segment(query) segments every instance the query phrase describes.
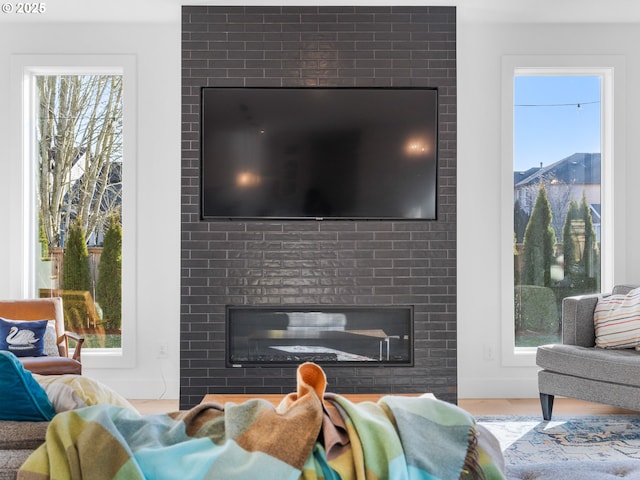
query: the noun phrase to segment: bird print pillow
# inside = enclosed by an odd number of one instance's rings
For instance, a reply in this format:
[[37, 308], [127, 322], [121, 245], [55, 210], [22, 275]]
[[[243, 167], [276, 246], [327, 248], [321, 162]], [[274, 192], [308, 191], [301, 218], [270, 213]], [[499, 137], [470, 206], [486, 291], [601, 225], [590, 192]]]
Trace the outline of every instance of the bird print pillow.
[[18, 357], [33, 356], [45, 356], [44, 349], [44, 338], [47, 326], [48, 320], [34, 321], [24, 321], [22, 322], [10, 321], [0, 318], [0, 350], [10, 351]]

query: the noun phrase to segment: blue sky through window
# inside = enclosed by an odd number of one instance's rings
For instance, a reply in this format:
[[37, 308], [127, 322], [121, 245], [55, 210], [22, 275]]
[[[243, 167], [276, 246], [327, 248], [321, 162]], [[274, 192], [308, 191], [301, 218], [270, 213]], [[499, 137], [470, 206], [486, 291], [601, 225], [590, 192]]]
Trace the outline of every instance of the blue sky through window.
[[601, 127], [601, 79], [597, 76], [574, 75], [576, 76], [516, 76], [514, 87], [514, 171], [523, 171], [533, 167], [546, 166], [578, 152], [593, 153], [600, 153], [601, 145], [600, 133]]

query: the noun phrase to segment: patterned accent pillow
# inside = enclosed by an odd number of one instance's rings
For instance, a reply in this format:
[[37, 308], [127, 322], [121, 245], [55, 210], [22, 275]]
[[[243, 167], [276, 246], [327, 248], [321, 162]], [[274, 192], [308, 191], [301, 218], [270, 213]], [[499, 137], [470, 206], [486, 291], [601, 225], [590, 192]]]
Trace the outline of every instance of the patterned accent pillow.
[[[59, 357], [60, 355], [59, 350], [57, 344], [57, 336], [55, 324], [55, 320], [47, 320], [47, 327], [45, 331], [44, 340], [44, 355], [48, 356]], [[25, 322], [25, 320], [21, 320], [1, 319], [7, 322], [20, 323]]]
[[621, 294], [612, 295], [599, 299], [594, 312], [594, 322], [596, 341], [596, 346], [602, 348], [622, 349], [640, 347], [640, 288], [636, 288], [625, 295]]
[[129, 408], [136, 411], [134, 406], [127, 400], [109, 387], [94, 379], [85, 376], [68, 374], [62, 375], [43, 375], [33, 374], [34, 380], [45, 390], [48, 397], [58, 413], [63, 411], [72, 410], [88, 406], [104, 404], [109, 404]]
[[31, 356], [44, 356], [44, 338], [48, 320], [32, 321], [9, 321], [0, 317], [0, 350], [10, 351], [18, 357]]
[[55, 325], [55, 320], [48, 320], [47, 327], [45, 332], [44, 343], [44, 353], [46, 356], [59, 357], [60, 355], [57, 344], [57, 337]]

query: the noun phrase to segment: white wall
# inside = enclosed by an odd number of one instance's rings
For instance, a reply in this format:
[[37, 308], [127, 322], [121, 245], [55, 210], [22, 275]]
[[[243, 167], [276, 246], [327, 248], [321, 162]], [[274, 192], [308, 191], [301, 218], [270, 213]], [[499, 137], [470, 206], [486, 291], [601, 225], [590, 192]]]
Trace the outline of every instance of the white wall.
[[[10, 198], [16, 165], [22, 161], [10, 146], [19, 112], [11, 111], [17, 93], [11, 83], [11, 59], [13, 55], [132, 54], [136, 56], [137, 83], [137, 155], [126, 162], [137, 167], [137, 184], [134, 189], [138, 208], [136, 225], [124, 225], [124, 235], [135, 230], [137, 235], [136, 254], [137, 283], [134, 287], [137, 300], [136, 327], [137, 344], [134, 368], [92, 368], [85, 365], [84, 373], [105, 383], [130, 398], [177, 398], [179, 393], [179, 301], [180, 227], [180, 19], [170, 24], [90, 24], [2, 23], [0, 34], [0, 135], [0, 225], [15, 225], [15, 216], [21, 213], [4, 207], [18, 204]], [[5, 230], [0, 237], [0, 298], [17, 298], [21, 291], [11, 273], [11, 265], [15, 265], [10, 239], [14, 234]], [[161, 342], [169, 345], [169, 359], [157, 359], [157, 349]]]
[[[635, 87], [640, 81], [640, 56], [635, 46], [640, 42], [640, 30], [637, 25], [561, 24], [502, 24], [462, 22], [458, 25], [458, 298], [458, 356], [459, 394], [460, 398], [489, 397], [537, 397], [537, 369], [531, 356], [528, 367], [507, 366], [501, 351], [502, 333], [501, 315], [502, 289], [500, 274], [505, 268], [501, 261], [500, 247], [501, 205], [500, 179], [503, 166], [502, 144], [501, 64], [503, 55], [621, 55], [624, 59], [626, 76], [620, 84], [626, 84], [626, 121], [614, 126], [616, 141], [614, 174], [618, 191], [625, 194], [616, 199], [618, 208], [614, 225], [617, 242], [614, 283], [626, 281], [640, 283], [640, 264], [636, 248], [640, 234], [633, 206], [640, 204], [640, 191], [635, 185], [640, 174], [640, 147], [636, 141], [640, 117], [634, 105], [640, 105], [640, 97]], [[486, 359], [489, 350], [494, 359]], [[513, 201], [508, 194], [505, 201]]]
[[[465, 6], [458, 7], [458, 35], [458, 333], [459, 394], [460, 398], [482, 397], [537, 397], [536, 367], [503, 367], [501, 356], [501, 312], [500, 201], [499, 181], [501, 169], [501, 60], [503, 55], [524, 54], [622, 54], [626, 60], [626, 127], [628, 136], [616, 153], [617, 170], [624, 173], [626, 218], [617, 218], [616, 230], [624, 236], [624, 260], [615, 273], [615, 281], [640, 281], [640, 249], [632, 248], [640, 241], [640, 227], [633, 207], [640, 204], [640, 192], [632, 179], [640, 179], [640, 148], [635, 140], [640, 127], [640, 95], [634, 85], [640, 84], [640, 29], [637, 24], [613, 25], [516, 24], [492, 23]], [[99, 379], [131, 398], [177, 398], [179, 386], [180, 134], [180, 14], [176, 8], [173, 23], [63, 24], [3, 22], [0, 34], [0, 200], [2, 207], [11, 206], [9, 183], [11, 165], [21, 159], [11, 157], [9, 137], [14, 119], [11, 115], [10, 62], [13, 54], [133, 54], [137, 55], [138, 101], [137, 272], [138, 276], [137, 359], [134, 369], [86, 369], [86, 374]], [[0, 234], [0, 297], [7, 298], [13, 291], [11, 273], [10, 230]], [[170, 357], [166, 361], [155, 358], [158, 341], [168, 342]], [[0, 225], [11, 225], [9, 208], [0, 208]], [[494, 354], [494, 360], [484, 360], [486, 347]]]

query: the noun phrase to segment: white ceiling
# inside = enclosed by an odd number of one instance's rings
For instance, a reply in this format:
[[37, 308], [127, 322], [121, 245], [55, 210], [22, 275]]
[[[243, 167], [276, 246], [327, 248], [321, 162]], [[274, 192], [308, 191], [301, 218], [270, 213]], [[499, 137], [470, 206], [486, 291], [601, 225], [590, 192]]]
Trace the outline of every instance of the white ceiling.
[[506, 22], [594, 23], [640, 23], [640, 1], [636, 0], [447, 0], [419, 1], [409, 0], [399, 1], [387, 0], [315, 1], [299, 0], [295, 1], [285, 0], [276, 1], [254, 0], [249, 1], [231, 0], [222, 2], [197, 0], [40, 0], [46, 7], [46, 13], [19, 14], [15, 12], [18, 2], [14, 0], [0, 0], [3, 11], [7, 4], [15, 11], [8, 13], [0, 13], [0, 22], [180, 22], [180, 6], [185, 5], [384, 5], [449, 5], [458, 7], [458, 17], [459, 21]]

